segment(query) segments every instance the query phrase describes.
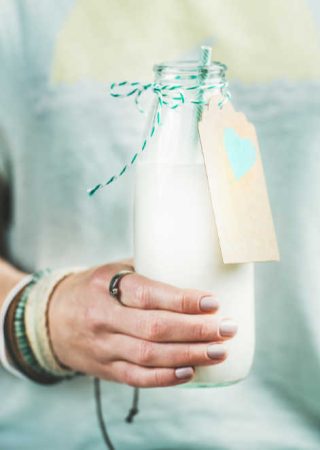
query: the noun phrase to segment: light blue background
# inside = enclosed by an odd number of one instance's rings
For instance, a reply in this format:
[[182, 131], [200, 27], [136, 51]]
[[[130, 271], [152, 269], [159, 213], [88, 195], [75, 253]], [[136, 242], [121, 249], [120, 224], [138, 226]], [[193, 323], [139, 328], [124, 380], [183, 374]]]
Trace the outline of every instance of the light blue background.
[[[105, 416], [117, 449], [134, 450], [223, 450], [315, 450], [320, 447], [320, 326], [320, 293], [319, 258], [320, 250], [319, 155], [320, 83], [314, 79], [292, 80], [289, 72], [281, 80], [247, 83], [233, 82], [231, 86], [235, 105], [244, 111], [257, 127], [281, 253], [281, 262], [256, 265], [257, 346], [255, 364], [249, 380], [229, 388], [212, 390], [155, 389], [142, 391], [140, 413], [133, 425], [125, 424], [123, 420], [131, 401], [132, 390], [128, 387], [106, 382], [102, 384]], [[89, 200], [86, 195], [86, 188], [117, 170], [140, 143], [143, 120], [130, 101], [117, 102], [106, 95], [106, 83], [91, 77], [90, 72], [71, 82], [63, 81], [62, 76], [71, 71], [60, 67], [60, 82], [52, 83], [51, 76], [56, 44], [61, 29], [73, 6], [73, 1], [13, 1], [7, 2], [0, 20], [0, 124], [1, 134], [0, 161], [2, 238], [5, 242], [3, 253], [11, 262], [28, 271], [48, 266], [91, 265], [129, 256], [132, 252], [132, 172], [100, 195]], [[46, 388], [16, 379], [0, 370], [0, 448], [6, 450], [88, 450], [104, 448], [97, 426], [94, 407], [92, 380], [83, 378]], [[70, 50], [68, 63], [73, 62], [73, 54]], [[79, 54], [87, 49], [80, 45]], [[190, 14], [198, 9], [194, 4]], [[178, 18], [181, 4], [175, 13]], [[116, 34], [111, 42], [117, 42]]]

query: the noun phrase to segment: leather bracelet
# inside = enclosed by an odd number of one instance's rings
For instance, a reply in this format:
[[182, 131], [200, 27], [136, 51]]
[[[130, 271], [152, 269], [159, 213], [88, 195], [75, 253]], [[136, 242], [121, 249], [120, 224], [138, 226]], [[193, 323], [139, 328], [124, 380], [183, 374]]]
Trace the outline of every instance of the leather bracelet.
[[8, 310], [6, 315], [4, 324], [4, 328], [6, 347], [11, 358], [13, 362], [16, 367], [24, 376], [33, 381], [37, 383], [47, 385], [56, 383], [60, 380], [42, 371], [40, 367], [37, 370], [35, 367], [25, 360], [20, 350], [15, 332], [14, 321], [17, 306], [18, 306], [20, 299], [18, 296], [11, 304]]
[[74, 371], [62, 365], [54, 353], [50, 337], [50, 333], [48, 321], [48, 310], [52, 294], [57, 285], [67, 276], [75, 272], [84, 269], [76, 268], [68, 268], [66, 269], [54, 270], [47, 274], [36, 283], [29, 296], [25, 311], [25, 317], [26, 333], [29, 339], [30, 345], [39, 365], [47, 372], [53, 375], [64, 379], [69, 378], [75, 375]]
[[[78, 374], [68, 368], [60, 366], [53, 352], [48, 329], [47, 310], [51, 294], [57, 283], [69, 274], [79, 269], [66, 269], [54, 271], [46, 270], [37, 272], [28, 278], [28, 283], [23, 283], [23, 288], [16, 292], [13, 288], [14, 294], [9, 298], [7, 307], [3, 313], [3, 328], [2, 333], [4, 342], [3, 349], [7, 354], [11, 360], [10, 371], [41, 384], [54, 384], [63, 380], [69, 379]], [[28, 322], [26, 314], [30, 302], [34, 304], [31, 310], [33, 320]], [[25, 326], [29, 324], [29, 329]], [[29, 337], [33, 338], [32, 342]]]
[[6, 338], [4, 329], [5, 319], [8, 310], [11, 304], [15, 299], [27, 285], [29, 285], [32, 280], [32, 275], [27, 275], [16, 284], [9, 292], [3, 302], [0, 312], [0, 359], [1, 363], [6, 370], [12, 375], [16, 377], [21, 379], [25, 379], [25, 377], [15, 366], [6, 347]]

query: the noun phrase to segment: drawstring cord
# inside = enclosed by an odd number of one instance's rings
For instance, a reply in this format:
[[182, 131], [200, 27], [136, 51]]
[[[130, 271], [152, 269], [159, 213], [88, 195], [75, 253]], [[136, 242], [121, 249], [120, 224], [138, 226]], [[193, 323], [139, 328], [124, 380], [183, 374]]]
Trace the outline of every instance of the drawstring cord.
[[139, 396], [139, 388], [134, 388], [134, 393], [132, 405], [131, 409], [130, 409], [127, 417], [126, 418], [126, 422], [128, 423], [132, 423], [134, 419], [134, 416], [138, 414], [139, 410], [138, 408]]
[[115, 448], [112, 443], [107, 431], [103, 416], [101, 397], [100, 381], [98, 378], [94, 378], [94, 391], [96, 407], [97, 416], [99, 425], [103, 438], [104, 441], [106, 445], [109, 450], [115, 450]]
[[[108, 433], [103, 415], [101, 396], [101, 390], [100, 379], [94, 377], [94, 393], [96, 408], [97, 418], [104, 442], [109, 450], [116, 450], [112, 442]], [[135, 415], [139, 412], [138, 408], [139, 396], [139, 389], [134, 387], [134, 393], [132, 405], [126, 418], [126, 423], [132, 423]]]

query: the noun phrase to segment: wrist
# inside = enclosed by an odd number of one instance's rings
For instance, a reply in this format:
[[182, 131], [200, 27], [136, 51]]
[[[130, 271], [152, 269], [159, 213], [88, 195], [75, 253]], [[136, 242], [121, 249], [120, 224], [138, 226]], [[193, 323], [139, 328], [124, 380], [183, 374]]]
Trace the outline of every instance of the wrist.
[[5, 322], [10, 309], [12, 305], [21, 294], [25, 288], [29, 285], [32, 280], [32, 275], [27, 275], [22, 278], [7, 292], [0, 309], [0, 360], [4, 368], [10, 373], [20, 378], [24, 378], [23, 374], [17, 370], [8, 351], [6, 343], [7, 337], [5, 331]]
[[57, 284], [71, 273], [78, 269], [65, 269], [53, 271], [48, 270], [35, 273], [24, 281], [22, 290], [18, 291], [19, 285], [11, 292], [9, 300], [5, 302], [2, 321], [2, 341], [3, 353], [9, 353], [15, 370], [10, 372], [16, 375], [17, 370], [31, 380], [44, 384], [60, 381], [61, 379], [72, 376], [74, 372], [60, 365], [52, 348], [48, 324], [48, 309], [52, 294]]
[[44, 271], [33, 274], [30, 283], [24, 289], [21, 294], [14, 299], [9, 308], [5, 318], [4, 326], [7, 349], [16, 368], [26, 377], [36, 382], [43, 384], [51, 384], [59, 381], [54, 375], [45, 370], [37, 359], [35, 355], [27, 334], [26, 329], [25, 313], [28, 300], [34, 286], [39, 282], [46, 272]]
[[1, 306], [6, 298], [15, 287], [19, 285], [19, 283], [23, 281], [29, 275], [26, 273], [21, 272], [13, 268], [11, 269], [13, 270], [5, 270], [4, 273], [1, 269], [1, 273], [0, 294], [0, 306]]

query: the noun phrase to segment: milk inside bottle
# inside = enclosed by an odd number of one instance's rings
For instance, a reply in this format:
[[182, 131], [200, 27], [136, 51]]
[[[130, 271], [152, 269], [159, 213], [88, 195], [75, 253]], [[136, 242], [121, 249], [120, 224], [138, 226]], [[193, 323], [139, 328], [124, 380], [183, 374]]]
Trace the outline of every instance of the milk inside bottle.
[[[232, 384], [246, 377], [251, 367], [254, 353], [254, 300], [253, 263], [227, 264], [223, 263], [200, 142], [197, 124], [199, 117], [199, 89], [192, 89], [202, 77], [202, 99], [206, 101], [213, 96], [221, 96], [225, 83], [226, 66], [217, 62], [208, 64], [204, 78], [203, 69], [196, 61], [183, 63], [163, 64], [154, 66], [155, 80], [158, 85], [167, 87], [162, 91], [161, 124], [148, 143], [148, 148], [136, 164], [135, 193], [135, 267], [138, 272], [148, 277], [183, 288], [194, 288], [212, 291], [219, 301], [220, 307], [216, 314], [224, 318], [231, 318], [237, 322], [238, 331], [235, 337], [224, 343], [228, 353], [227, 359], [220, 364], [197, 368], [195, 378], [185, 386], [218, 386]], [[156, 120], [155, 116], [159, 111], [159, 99], [157, 99], [152, 122]], [[179, 87], [170, 90], [173, 85]]]

